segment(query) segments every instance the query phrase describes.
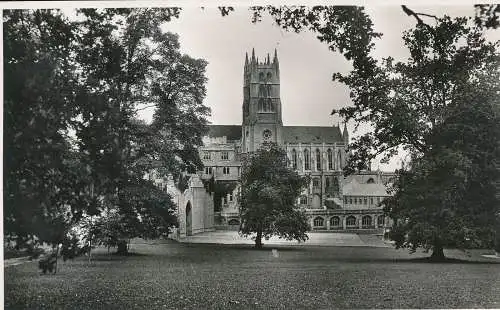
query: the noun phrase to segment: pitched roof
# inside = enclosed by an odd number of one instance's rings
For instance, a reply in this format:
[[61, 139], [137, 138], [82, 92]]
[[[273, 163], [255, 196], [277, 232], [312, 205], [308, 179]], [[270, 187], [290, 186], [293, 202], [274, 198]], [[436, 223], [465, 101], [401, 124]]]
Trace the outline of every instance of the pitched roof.
[[229, 140], [240, 140], [242, 135], [242, 129], [241, 125], [209, 125], [209, 129], [208, 136], [213, 137], [221, 137], [226, 136], [228, 141]]
[[389, 196], [385, 185], [380, 183], [365, 183], [361, 184], [354, 179], [352, 181], [344, 185], [342, 192], [344, 196]]
[[339, 128], [335, 126], [330, 127], [324, 126], [283, 126], [283, 139], [285, 143], [327, 143], [344, 142]]
[[[330, 143], [341, 142], [343, 141], [341, 133], [339, 128], [335, 126], [330, 127], [324, 126], [283, 126], [283, 139], [285, 143]], [[242, 137], [241, 125], [209, 125], [209, 129], [208, 136], [213, 137], [221, 137], [226, 136], [228, 140], [240, 140]]]

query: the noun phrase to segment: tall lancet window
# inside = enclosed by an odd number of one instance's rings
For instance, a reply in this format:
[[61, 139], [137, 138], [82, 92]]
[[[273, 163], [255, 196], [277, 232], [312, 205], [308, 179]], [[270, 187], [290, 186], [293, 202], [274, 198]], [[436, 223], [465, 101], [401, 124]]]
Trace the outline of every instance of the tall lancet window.
[[261, 97], [258, 102], [258, 110], [259, 112], [263, 112], [265, 108], [264, 100]]
[[338, 168], [336, 169], [341, 170], [342, 168], [341, 155], [341, 151], [339, 149], [338, 154], [337, 162]]
[[332, 151], [333, 150], [329, 149], [328, 148], [327, 153], [328, 169], [331, 170], [333, 170], [333, 156]]
[[319, 171], [321, 170], [321, 151], [318, 149], [316, 149], [316, 170]]
[[271, 89], [271, 85], [261, 84], [259, 86], [259, 97], [267, 98], [270, 97]]
[[271, 97], [270, 98], [263, 99], [265, 98], [259, 98], [258, 105], [258, 111], [261, 112], [274, 112], [274, 108]]
[[293, 149], [292, 152], [292, 165], [293, 169], [297, 170], [297, 153], [295, 149]]
[[304, 169], [306, 170], [310, 170], [310, 156], [309, 151], [310, 150], [306, 149], [304, 151]]
[[270, 98], [268, 98], [266, 104], [267, 102], [266, 110], [269, 112], [273, 112], [274, 109], [273, 108], [272, 99]]

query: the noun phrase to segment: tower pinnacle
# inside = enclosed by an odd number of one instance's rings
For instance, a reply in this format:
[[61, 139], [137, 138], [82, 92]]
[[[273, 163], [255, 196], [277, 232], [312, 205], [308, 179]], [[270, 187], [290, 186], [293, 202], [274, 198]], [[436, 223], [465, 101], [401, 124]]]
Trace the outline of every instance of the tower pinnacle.
[[343, 134], [343, 138], [345, 143], [348, 144], [349, 141], [349, 137], [347, 127], [347, 123], [345, 120], [344, 125]]

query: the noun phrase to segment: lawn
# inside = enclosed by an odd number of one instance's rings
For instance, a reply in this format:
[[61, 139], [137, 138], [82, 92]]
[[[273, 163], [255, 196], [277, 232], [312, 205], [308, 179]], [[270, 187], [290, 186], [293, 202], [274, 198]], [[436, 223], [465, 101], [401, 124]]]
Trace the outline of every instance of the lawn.
[[107, 254], [105, 250], [98, 251], [91, 264], [83, 257], [60, 264], [57, 275], [39, 275], [35, 262], [5, 268], [5, 309], [42, 308], [55, 309], [287, 309], [366, 308], [500, 308], [500, 260], [481, 258], [477, 250], [468, 255], [458, 251], [448, 251], [447, 255], [473, 262], [431, 263], [416, 259], [426, 254], [409, 255], [407, 251], [384, 248], [354, 247], [278, 247], [279, 257], [272, 256], [271, 248], [259, 251], [246, 246], [183, 244], [172, 242], [162, 242], [155, 244], [133, 244], [133, 251], [139, 254], [123, 257]]

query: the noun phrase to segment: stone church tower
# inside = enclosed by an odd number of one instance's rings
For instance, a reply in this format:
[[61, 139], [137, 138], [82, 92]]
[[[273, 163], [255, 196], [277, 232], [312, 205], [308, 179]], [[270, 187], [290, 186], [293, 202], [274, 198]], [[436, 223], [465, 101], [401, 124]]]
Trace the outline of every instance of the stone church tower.
[[[280, 97], [280, 68], [276, 49], [272, 58], [269, 54], [260, 62], [253, 49], [250, 57], [246, 54], [244, 66], [242, 117], [242, 125], [209, 125], [209, 131], [200, 150], [200, 154], [204, 167], [194, 178], [199, 177], [209, 193], [203, 197], [213, 199], [205, 204], [209, 210], [204, 213], [196, 211], [202, 203], [195, 194], [179, 204], [184, 208], [179, 214], [182, 221], [181, 232], [193, 233], [203, 225], [203, 229], [211, 229], [214, 223], [221, 229], [239, 229], [240, 221], [239, 207], [240, 203], [240, 179], [245, 159], [249, 153], [253, 153], [266, 141], [273, 142], [283, 148], [287, 155], [290, 168], [295, 170], [298, 174], [310, 176], [311, 183], [302, 191], [296, 202], [297, 206], [306, 210], [312, 229], [328, 231], [343, 231], [355, 229], [374, 230], [380, 231], [386, 223], [380, 203], [387, 195], [385, 184], [377, 174], [369, 171], [355, 176], [344, 178], [341, 172], [350, 155], [345, 151], [350, 140], [346, 124], [341, 131], [340, 124], [331, 126], [297, 126], [283, 125], [282, 116], [282, 103]], [[210, 222], [204, 218], [205, 214], [213, 214], [214, 221]], [[392, 175], [388, 175], [384, 178], [389, 179]]]
[[280, 97], [280, 88], [279, 65], [276, 49], [272, 62], [269, 55], [261, 63], [255, 56], [253, 48], [250, 61], [246, 53], [244, 70], [243, 97], [242, 151], [244, 153], [256, 151], [263, 142], [274, 142], [279, 144], [283, 143], [282, 131], [283, 127], [282, 120], [282, 109]]

